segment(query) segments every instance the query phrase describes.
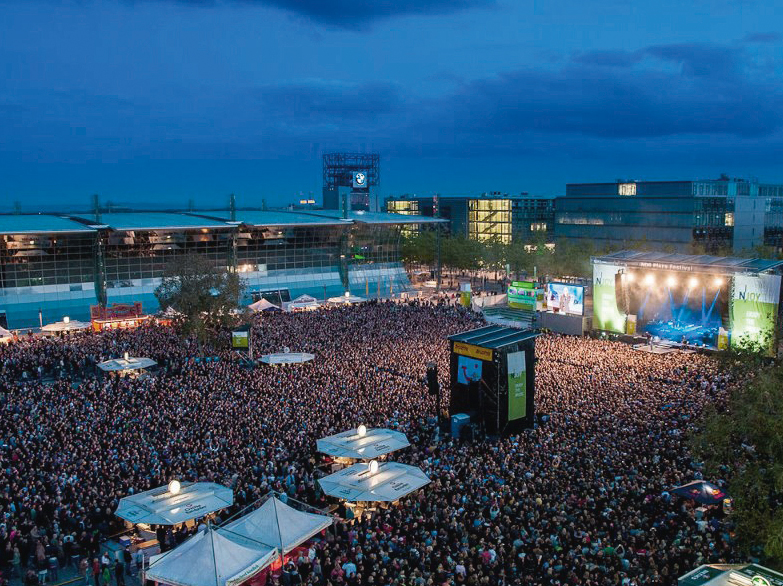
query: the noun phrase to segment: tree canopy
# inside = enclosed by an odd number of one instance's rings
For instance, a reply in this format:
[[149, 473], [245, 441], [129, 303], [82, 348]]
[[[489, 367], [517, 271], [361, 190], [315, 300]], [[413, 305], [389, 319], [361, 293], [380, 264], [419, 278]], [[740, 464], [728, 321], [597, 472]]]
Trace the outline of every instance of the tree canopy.
[[231, 311], [237, 308], [244, 285], [238, 274], [223, 267], [218, 267], [209, 259], [203, 255], [192, 254], [174, 257], [166, 266], [161, 283], [154, 292], [162, 309], [173, 308], [182, 316], [177, 319], [185, 335], [193, 335], [202, 343], [208, 340], [211, 333], [236, 320]]

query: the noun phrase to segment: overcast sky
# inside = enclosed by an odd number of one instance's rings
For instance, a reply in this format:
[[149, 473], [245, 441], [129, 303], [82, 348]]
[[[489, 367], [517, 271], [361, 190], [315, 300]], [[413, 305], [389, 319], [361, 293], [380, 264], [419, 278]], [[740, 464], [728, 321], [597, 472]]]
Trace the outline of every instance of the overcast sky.
[[381, 155], [381, 194], [472, 193], [491, 190], [561, 194], [567, 182], [717, 177], [721, 173], [783, 183], [783, 7], [757, 0], [233, 0], [0, 0], [0, 209], [20, 200], [25, 212], [56, 204], [85, 203], [93, 192], [115, 202], [184, 205], [191, 197], [199, 206], [222, 201], [234, 191], [241, 205], [284, 204], [301, 192], [321, 192], [321, 153], [337, 150], [378, 151]]

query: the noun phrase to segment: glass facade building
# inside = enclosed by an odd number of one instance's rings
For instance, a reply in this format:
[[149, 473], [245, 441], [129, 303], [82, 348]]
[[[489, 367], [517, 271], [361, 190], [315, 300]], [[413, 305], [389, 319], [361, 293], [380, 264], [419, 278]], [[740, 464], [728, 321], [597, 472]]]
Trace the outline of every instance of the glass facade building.
[[353, 212], [347, 219], [329, 211], [306, 213], [237, 210], [235, 220], [228, 220], [224, 211], [193, 213], [109, 213], [96, 218], [85, 216], [17, 215], [0, 216], [0, 306], [10, 328], [29, 328], [68, 317], [88, 321], [90, 305], [141, 302], [147, 314], [159, 309], [154, 294], [168, 262], [179, 255], [196, 254], [206, 256], [218, 267], [239, 271], [246, 285], [243, 304], [264, 296], [275, 302], [286, 301], [305, 293], [320, 298], [342, 295], [345, 291], [369, 297], [397, 295], [411, 286], [400, 260], [400, 239], [403, 227], [434, 221], [423, 217]]
[[700, 249], [710, 252], [747, 249], [762, 244], [778, 246], [783, 217], [773, 211], [776, 205], [783, 209], [783, 197], [778, 197], [780, 186], [760, 185], [754, 181], [724, 178], [717, 181], [622, 182], [595, 184], [570, 184], [566, 186], [566, 196], [556, 199], [555, 238], [588, 241], [596, 245], [631, 246], [637, 243], [648, 243], [662, 250], [685, 252]]

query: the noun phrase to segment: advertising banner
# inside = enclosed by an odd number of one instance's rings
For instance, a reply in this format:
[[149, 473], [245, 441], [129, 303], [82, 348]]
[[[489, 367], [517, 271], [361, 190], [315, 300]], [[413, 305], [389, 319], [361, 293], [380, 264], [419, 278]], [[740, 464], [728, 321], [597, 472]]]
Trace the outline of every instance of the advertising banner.
[[508, 421], [511, 421], [526, 417], [527, 395], [527, 381], [525, 351], [520, 351], [507, 354], [508, 380]]
[[507, 290], [508, 300], [509, 307], [531, 311], [536, 311], [537, 291], [535, 287], [535, 282], [531, 281], [513, 281], [509, 286]]
[[461, 342], [455, 342], [453, 346], [453, 353], [475, 358], [486, 361], [491, 361], [493, 357], [493, 352], [491, 348], [485, 348]]
[[776, 340], [776, 327], [781, 281], [780, 275], [736, 275], [734, 279], [730, 304], [730, 320], [731, 328], [730, 347], [735, 349], [752, 348], [756, 345], [761, 345], [769, 355], [774, 355]]
[[626, 315], [618, 310], [615, 288], [615, 277], [621, 268], [615, 265], [599, 263], [593, 263], [593, 301], [594, 305], [593, 316], [593, 329], [612, 332], [623, 334], [625, 330]]

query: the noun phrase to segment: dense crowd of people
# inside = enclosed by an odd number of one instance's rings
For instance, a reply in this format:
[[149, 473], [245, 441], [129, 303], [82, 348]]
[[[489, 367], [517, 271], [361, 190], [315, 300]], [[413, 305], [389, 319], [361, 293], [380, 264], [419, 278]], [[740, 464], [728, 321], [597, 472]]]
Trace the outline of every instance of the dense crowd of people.
[[[370, 303], [352, 307], [295, 314], [264, 314], [253, 327], [252, 342], [256, 356], [289, 347], [292, 352], [313, 352], [315, 361], [303, 365], [249, 368], [227, 349], [210, 351], [215, 361], [196, 360], [200, 346], [163, 327], [52, 339], [36, 338], [0, 346], [0, 572], [17, 577], [57, 556], [61, 564], [100, 558], [100, 542], [123, 528], [114, 512], [121, 497], [168, 483], [170, 479], [215, 481], [233, 487], [236, 510], [275, 490], [320, 508], [330, 503], [318, 486], [317, 438], [361, 425], [391, 427], [407, 433], [412, 446], [394, 459], [421, 466], [433, 482], [394, 506], [343, 524], [278, 577], [286, 586], [307, 583], [321, 586], [530, 585], [664, 585], [702, 563], [735, 561], [728, 522], [719, 512], [702, 518], [691, 502], [670, 496], [668, 490], [700, 475], [687, 449], [687, 435], [705, 404], [723, 400], [735, 381], [709, 357], [695, 354], [648, 355], [616, 342], [547, 335], [536, 340], [536, 410], [549, 415], [536, 428], [506, 439], [433, 441], [434, 400], [424, 383], [426, 362], [438, 362], [442, 387], [449, 389], [447, 336], [482, 325], [480, 317], [453, 305]], [[159, 361], [157, 375], [138, 379], [99, 376], [94, 365], [127, 352]]]

